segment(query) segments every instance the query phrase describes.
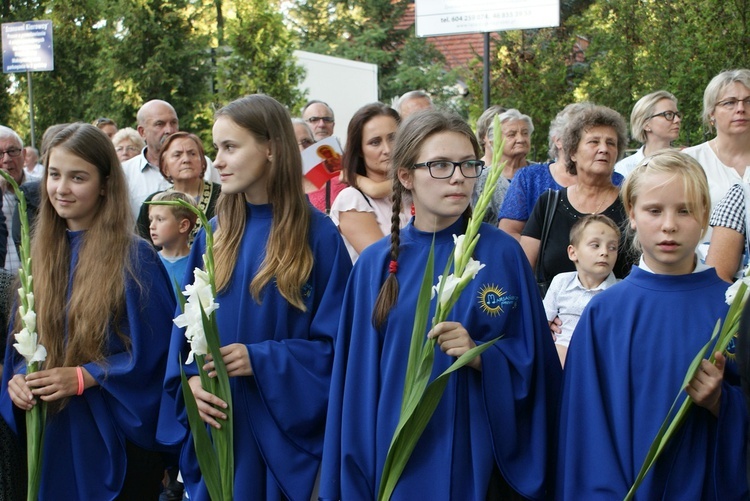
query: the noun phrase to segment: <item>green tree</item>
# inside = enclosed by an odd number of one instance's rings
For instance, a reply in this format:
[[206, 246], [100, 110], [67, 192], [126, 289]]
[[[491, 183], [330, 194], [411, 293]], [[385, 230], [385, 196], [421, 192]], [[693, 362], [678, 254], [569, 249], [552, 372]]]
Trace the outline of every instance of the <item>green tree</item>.
[[248, 0], [235, 3], [234, 16], [226, 19], [226, 35], [227, 47], [222, 47], [218, 50], [217, 97], [220, 102], [226, 102], [246, 94], [263, 93], [273, 97], [293, 110], [299, 108], [304, 98], [303, 93], [297, 88], [303, 77], [303, 69], [297, 65], [293, 55], [296, 45], [284, 22], [282, 14], [272, 7], [268, 0]]

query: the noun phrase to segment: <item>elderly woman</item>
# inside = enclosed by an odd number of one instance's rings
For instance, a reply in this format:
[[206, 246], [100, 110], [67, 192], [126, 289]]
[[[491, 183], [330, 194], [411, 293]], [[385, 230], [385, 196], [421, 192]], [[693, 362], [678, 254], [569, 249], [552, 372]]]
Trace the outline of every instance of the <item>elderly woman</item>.
[[[508, 110], [498, 105], [493, 105], [483, 112], [477, 121], [476, 136], [483, 150], [484, 154], [481, 160], [488, 166], [492, 165], [493, 150], [491, 136], [493, 131], [492, 126], [495, 116], [505, 113]], [[508, 179], [504, 177], [500, 177], [497, 183], [496, 189], [493, 195], [493, 199], [485, 215], [484, 221], [494, 225], [497, 224], [498, 217], [498, 213], [507, 192], [510, 183]], [[472, 199], [472, 206], [475, 205], [484, 187], [487, 177], [489, 173], [489, 169], [484, 169], [475, 184]]]
[[[520, 242], [532, 267], [542, 266], [536, 275], [541, 282], [549, 282], [556, 274], [575, 270], [574, 263], [568, 259], [569, 231], [578, 219], [588, 214], [605, 214], [621, 227], [627, 219], [619, 194], [619, 189], [612, 182], [612, 175], [615, 163], [622, 153], [626, 139], [626, 126], [622, 117], [614, 110], [601, 106], [593, 106], [580, 112], [563, 133], [562, 144], [569, 172], [577, 177], [576, 184], [559, 190], [559, 200], [555, 208], [542, 255], [540, 253], [542, 234], [549, 199], [545, 196], [540, 197], [522, 233]], [[625, 252], [619, 252], [614, 270], [616, 277], [623, 278], [630, 268]]]
[[135, 129], [129, 127], [118, 130], [112, 138], [119, 161], [122, 163], [136, 156], [146, 146], [144, 141]]
[[[390, 191], [382, 197], [369, 197], [361, 187], [362, 178], [384, 185], [392, 182], [389, 177], [390, 155], [395, 135], [400, 119], [396, 111], [381, 103], [373, 103], [364, 106], [357, 111], [349, 122], [345, 152], [342, 161], [344, 174], [350, 186], [341, 191], [331, 207], [330, 216], [342, 235], [353, 263], [365, 248], [390, 233], [392, 222], [392, 201]], [[408, 213], [405, 209], [400, 215], [401, 227], [408, 221]]]
[[[510, 184], [516, 173], [529, 164], [526, 158], [530, 150], [530, 137], [534, 130], [533, 124], [530, 117], [522, 114], [516, 109], [509, 109], [499, 114], [498, 118], [501, 125], [501, 129], [504, 145], [500, 161], [506, 163], [501, 177], [498, 181], [496, 190], [484, 220], [492, 224], [497, 224], [499, 212]], [[494, 132], [492, 124], [493, 115], [489, 120], [490, 124], [487, 129], [485, 144], [485, 154], [483, 158], [487, 165], [491, 165], [493, 150], [493, 138]], [[484, 188], [485, 182], [490, 170], [485, 169], [475, 185], [474, 202]]]
[[[184, 131], [180, 131], [170, 135], [165, 139], [160, 152], [159, 164], [162, 176], [173, 185], [165, 191], [176, 191], [184, 193], [194, 199], [199, 207], [206, 215], [208, 219], [213, 218], [216, 202], [220, 194], [221, 188], [219, 184], [204, 181], [203, 177], [207, 167], [207, 163], [202, 143], [196, 135]], [[138, 233], [151, 243], [149, 227], [148, 203], [159, 192], [149, 195], [141, 207], [137, 222]], [[199, 219], [191, 233], [189, 240], [190, 244], [202, 224]]]
[[631, 133], [633, 138], [642, 144], [641, 148], [631, 155], [619, 161], [615, 167], [615, 171], [626, 177], [644, 158], [660, 150], [670, 148], [679, 135], [682, 117], [682, 113], [678, 111], [677, 100], [674, 95], [664, 90], [660, 90], [645, 96], [638, 100], [633, 108], [630, 119]]
[[476, 137], [484, 153], [482, 159], [488, 167], [491, 164], [493, 151], [488, 132], [493, 123], [494, 117], [507, 111], [507, 109], [499, 105], [492, 105], [481, 114], [476, 124]]
[[[549, 158], [554, 160], [547, 163], [531, 165], [519, 171], [508, 189], [499, 214], [499, 227], [520, 241], [521, 233], [539, 197], [548, 189], [557, 190], [571, 186], [576, 183], [576, 176], [568, 171], [567, 165], [568, 160], [562, 147], [563, 132], [576, 114], [586, 109], [591, 109], [594, 105], [588, 102], [568, 104], [562, 111], [558, 113], [551, 123], [549, 133]], [[613, 173], [612, 181], [615, 186], [620, 186], [624, 178], [621, 174]]]
[[721, 199], [725, 196], [732, 185], [743, 182], [750, 182], [750, 137], [750, 69], [738, 69], [722, 72], [714, 77], [705, 89], [703, 101], [703, 120], [710, 131], [716, 130], [716, 138], [683, 151], [697, 160], [705, 170], [709, 182], [712, 212]]

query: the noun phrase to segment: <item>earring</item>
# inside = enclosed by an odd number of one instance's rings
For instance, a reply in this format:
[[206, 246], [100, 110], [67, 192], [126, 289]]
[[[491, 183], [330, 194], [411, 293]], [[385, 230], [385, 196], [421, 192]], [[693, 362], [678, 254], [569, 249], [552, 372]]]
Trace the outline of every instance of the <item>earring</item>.
[[651, 132], [653, 130], [649, 129], [645, 129], [647, 133], [648, 132]]
[[714, 125], [715, 123], [715, 119], [712, 115], [712, 117], [710, 117], [710, 121], [711, 125]]

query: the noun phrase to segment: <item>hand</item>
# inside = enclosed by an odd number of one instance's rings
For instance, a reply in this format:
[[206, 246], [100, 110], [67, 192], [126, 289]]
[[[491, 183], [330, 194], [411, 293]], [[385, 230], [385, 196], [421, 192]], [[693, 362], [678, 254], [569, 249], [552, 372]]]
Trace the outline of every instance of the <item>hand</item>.
[[562, 333], [562, 331], [561, 327], [562, 323], [561, 319], [557, 316], [550, 322], [549, 321], [550, 330], [553, 337], [553, 341], [556, 341], [557, 335]]
[[21, 374], [15, 374], [8, 384], [8, 392], [14, 405], [22, 410], [27, 411], [31, 409], [37, 402], [26, 382], [25, 375]]
[[716, 417], [718, 417], [720, 408], [721, 398], [721, 387], [726, 359], [719, 351], [715, 355], [716, 360], [714, 365], [707, 360], [702, 361], [696, 373], [689, 383], [685, 390], [696, 405], [706, 408]]
[[[39, 397], [44, 401], [49, 402], [76, 395], [78, 391], [78, 379], [76, 367], [58, 367], [50, 369], [39, 371], [26, 375], [26, 383], [34, 395]], [[84, 381], [88, 375], [90, 381], [94, 379], [83, 369], [84, 373]]]
[[219, 409], [226, 409], [227, 405], [224, 401], [202, 388], [199, 376], [192, 376], [188, 381], [190, 387], [192, 391], [196, 401], [200, 417], [204, 422], [217, 429], [221, 429], [221, 425], [216, 419], [227, 420], [227, 415]]
[[[428, 338], [435, 338], [437, 343], [445, 354], [455, 357], [459, 357], [475, 346], [476, 344], [462, 325], [457, 322], [441, 322], [434, 327], [428, 334]], [[477, 356], [470, 362], [467, 365], [477, 370], [481, 370], [481, 357]]]
[[[233, 343], [220, 348], [220, 353], [223, 359], [229, 377], [242, 376], [250, 376], [254, 375], [251, 365], [248, 352], [246, 345], [239, 343]], [[206, 355], [206, 364], [202, 367], [208, 373], [209, 377], [216, 377], [215, 367], [211, 355]]]

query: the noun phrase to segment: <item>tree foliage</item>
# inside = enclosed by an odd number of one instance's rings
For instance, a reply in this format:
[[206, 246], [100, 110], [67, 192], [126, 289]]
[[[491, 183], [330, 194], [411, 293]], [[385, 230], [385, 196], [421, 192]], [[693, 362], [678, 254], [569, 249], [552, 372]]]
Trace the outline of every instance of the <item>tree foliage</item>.
[[[662, 2], [655, 0], [598, 0], [583, 2], [563, 2], [564, 24], [562, 28], [501, 33], [492, 53], [492, 103], [516, 107], [533, 118], [536, 129], [533, 139], [537, 160], [543, 160], [547, 141], [548, 123], [568, 103], [586, 100], [611, 107], [628, 119], [633, 105], [641, 96], [660, 89], [668, 90], [678, 98], [680, 108], [685, 114], [679, 143], [689, 145], [704, 141], [706, 137], [701, 118], [703, 91], [712, 77], [724, 69], [750, 67], [750, 0], [699, 0], [691, 2]], [[584, 62], [573, 64], [571, 55], [576, 35], [590, 41]], [[481, 63], [470, 66], [468, 80], [473, 95], [481, 95]], [[481, 105], [474, 102], [471, 115], [477, 116]]]
[[226, 102], [240, 96], [253, 93], [264, 93], [273, 97], [291, 109], [299, 108], [305, 96], [296, 88], [303, 78], [303, 71], [293, 58], [295, 43], [284, 23], [282, 14], [273, 8], [267, 0], [247, 0], [236, 4], [234, 17], [227, 19], [226, 32], [228, 47], [226, 51], [220, 48], [218, 56], [218, 98], [220, 102]]

